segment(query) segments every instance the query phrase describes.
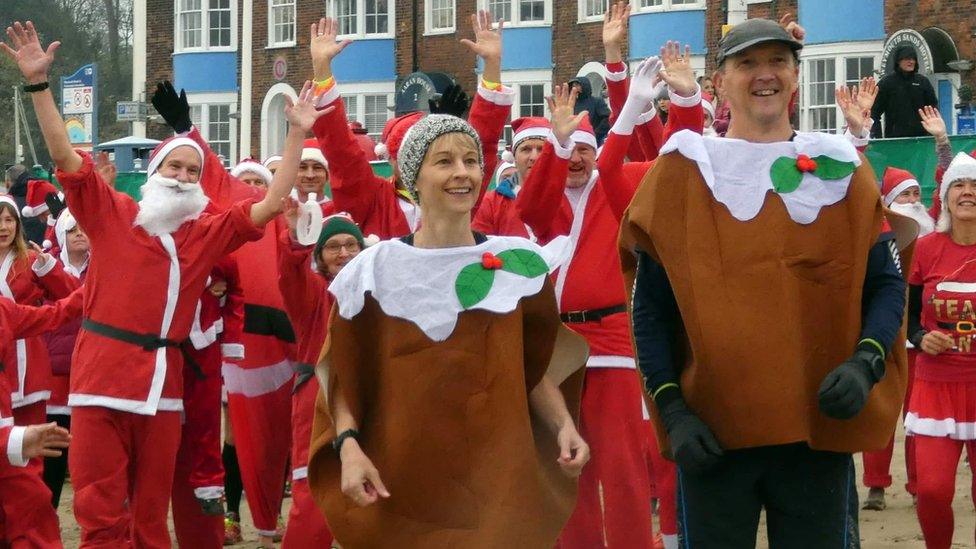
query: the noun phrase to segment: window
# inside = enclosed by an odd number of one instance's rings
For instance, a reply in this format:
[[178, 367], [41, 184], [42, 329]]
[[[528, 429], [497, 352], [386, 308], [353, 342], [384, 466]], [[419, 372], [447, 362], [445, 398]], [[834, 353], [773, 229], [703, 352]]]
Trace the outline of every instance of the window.
[[636, 0], [635, 6], [638, 10], [645, 11], [661, 11], [691, 9], [705, 9], [705, 0]]
[[269, 47], [289, 47], [295, 45], [296, 31], [296, 0], [269, 0], [268, 4], [269, 8], [268, 26], [269, 36]]
[[602, 20], [607, 9], [607, 0], [579, 0], [579, 22], [594, 21], [600, 21]]
[[[496, 21], [503, 19], [506, 23], [506, 27], [513, 26], [538, 26], [551, 24], [552, 0], [478, 0], [479, 7], [490, 11]], [[598, 4], [607, 0], [592, 0]]]
[[504, 142], [501, 146], [511, 145], [512, 132], [509, 121], [524, 116], [538, 116], [547, 117], [549, 113], [545, 98], [552, 93], [552, 70], [518, 70], [516, 71], [503, 71], [501, 77], [504, 84], [512, 88], [515, 92], [515, 100], [511, 110], [511, 119], [507, 122], [503, 136]]
[[347, 116], [349, 122], [357, 121], [361, 123], [370, 137], [378, 140], [387, 121], [394, 113], [387, 107], [393, 104], [394, 98], [394, 82], [376, 84], [378, 83], [349, 84], [347, 89], [354, 89], [360, 92], [355, 94], [343, 94], [342, 98], [344, 102]]
[[288, 124], [284, 112], [287, 97], [293, 101], [297, 100], [297, 94], [291, 86], [284, 82], [280, 82], [273, 85], [266, 94], [263, 100], [261, 110], [261, 155], [263, 159], [281, 153], [283, 148], [288, 129]]
[[426, 8], [426, 34], [440, 34], [451, 33], [455, 31], [455, 0], [426, 0], [425, 4]]
[[392, 0], [330, 0], [329, 5], [329, 13], [339, 21], [339, 36], [368, 37], [383, 37], [387, 38], [393, 36], [393, 19], [394, 15], [393, 4]]
[[801, 53], [800, 100], [800, 114], [799, 125], [801, 130], [840, 133], [846, 129], [843, 114], [836, 105], [835, 96], [836, 87], [845, 85], [849, 86], [859, 83], [861, 78], [875, 75], [875, 68], [879, 65], [883, 42], [879, 41], [828, 44], [807, 46]]
[[531, 116], [536, 116], [540, 117], [545, 116], [545, 110], [546, 104], [544, 86], [543, 84], [522, 84], [518, 86], [518, 102], [519, 108], [518, 112], [520, 117]]
[[175, 52], [187, 50], [212, 50], [216, 49], [231, 50], [235, 48], [236, 36], [235, 19], [237, 3], [230, 0], [176, 0], [175, 5], [176, 12], [175, 23]]
[[[236, 122], [231, 116], [233, 107], [236, 111], [236, 103], [216, 102], [209, 102], [211, 99], [231, 100], [236, 102], [236, 94], [231, 94], [226, 97], [192, 97], [188, 98], [191, 104], [190, 110], [191, 120], [216, 154], [222, 157], [225, 168], [234, 165], [236, 144], [234, 137]], [[208, 102], [197, 102], [202, 99]]]

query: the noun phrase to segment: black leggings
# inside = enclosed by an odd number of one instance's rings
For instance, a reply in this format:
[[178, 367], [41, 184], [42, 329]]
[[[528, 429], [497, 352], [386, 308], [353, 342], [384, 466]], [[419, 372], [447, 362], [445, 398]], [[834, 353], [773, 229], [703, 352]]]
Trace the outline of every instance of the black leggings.
[[222, 459], [225, 472], [225, 495], [228, 512], [240, 516], [240, 506], [243, 490], [243, 486], [235, 446], [224, 443], [222, 453]]
[[[57, 457], [44, 457], [44, 463], [43, 480], [52, 493], [52, 504], [54, 508], [58, 508], [65, 479], [67, 475], [68, 465], [68, 449], [64, 449], [61, 456]], [[47, 422], [55, 422], [61, 427], [70, 430], [70, 415], [54, 414], [47, 414]]]

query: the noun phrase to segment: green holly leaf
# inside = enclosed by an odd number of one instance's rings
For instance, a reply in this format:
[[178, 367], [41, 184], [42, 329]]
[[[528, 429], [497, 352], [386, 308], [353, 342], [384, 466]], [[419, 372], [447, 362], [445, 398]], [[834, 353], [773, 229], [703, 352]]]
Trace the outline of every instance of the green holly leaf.
[[502, 269], [508, 272], [530, 278], [534, 278], [549, 273], [548, 265], [540, 255], [533, 251], [525, 249], [511, 249], [498, 254], [497, 257], [503, 261], [503, 265]]
[[836, 160], [828, 156], [819, 156], [814, 159], [817, 165], [814, 175], [823, 180], [837, 180], [850, 176], [856, 169], [854, 162], [845, 162]]
[[488, 294], [493, 284], [495, 275], [495, 271], [490, 269], [485, 269], [480, 262], [473, 263], [463, 268], [458, 275], [455, 282], [455, 288], [456, 294], [463, 308], [468, 309], [472, 307], [484, 299]]
[[804, 175], [796, 168], [796, 159], [789, 157], [780, 157], [773, 162], [770, 171], [770, 175], [774, 188], [775, 192], [782, 194], [794, 192], [799, 186]]

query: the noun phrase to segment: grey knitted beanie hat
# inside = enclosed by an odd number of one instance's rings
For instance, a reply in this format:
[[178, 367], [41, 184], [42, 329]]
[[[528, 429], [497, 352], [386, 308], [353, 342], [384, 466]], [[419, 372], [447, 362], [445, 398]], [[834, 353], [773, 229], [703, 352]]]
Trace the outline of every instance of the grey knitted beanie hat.
[[440, 136], [450, 133], [464, 133], [473, 139], [476, 145], [482, 170], [484, 166], [481, 141], [477, 134], [471, 125], [463, 119], [447, 114], [430, 114], [421, 119], [408, 130], [400, 147], [397, 160], [402, 181], [410, 192], [416, 196], [415, 186], [421, 165], [431, 144]]

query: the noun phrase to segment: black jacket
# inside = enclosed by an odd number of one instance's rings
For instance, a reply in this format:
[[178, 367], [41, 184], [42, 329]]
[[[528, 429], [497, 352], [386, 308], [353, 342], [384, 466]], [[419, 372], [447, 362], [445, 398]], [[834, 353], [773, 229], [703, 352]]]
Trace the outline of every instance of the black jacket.
[[574, 108], [574, 113], [577, 114], [586, 110], [597, 139], [598, 144], [602, 144], [608, 133], [610, 128], [609, 118], [610, 116], [610, 109], [606, 102], [601, 98], [592, 97], [592, 88], [589, 79], [585, 77], [579, 77], [570, 81], [569, 84], [578, 83], [582, 86]]
[[[44, 240], [44, 236], [46, 229], [45, 223], [36, 218], [25, 218], [21, 217], [24, 235], [27, 240], [41, 245]], [[28, 181], [30, 177], [29, 171], [25, 171], [13, 183], [9, 190], [9, 194], [14, 200], [18, 208], [22, 209], [26, 204], [26, 197], [28, 190]]]
[[[907, 74], [896, 67], [894, 72], [883, 77], [878, 84], [879, 92], [871, 113], [874, 123], [871, 134], [875, 138], [912, 137], [928, 135], [921, 123], [918, 110], [924, 106], [938, 107], [938, 100], [930, 81], [925, 77], [917, 74], [917, 69]], [[885, 114], [884, 132], [882, 137], [881, 130], [881, 114]]]

